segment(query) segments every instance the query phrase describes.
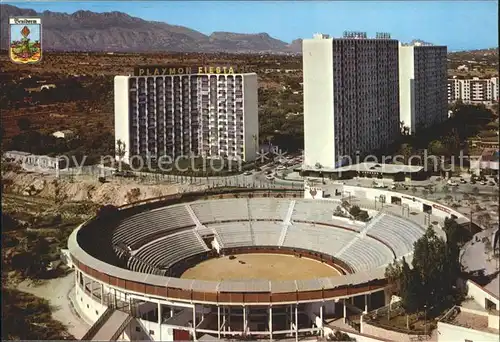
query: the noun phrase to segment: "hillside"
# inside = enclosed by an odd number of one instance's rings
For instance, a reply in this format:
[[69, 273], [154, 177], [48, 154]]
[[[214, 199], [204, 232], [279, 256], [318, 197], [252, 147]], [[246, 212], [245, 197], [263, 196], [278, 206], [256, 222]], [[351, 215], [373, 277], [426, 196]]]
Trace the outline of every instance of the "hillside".
[[0, 43], [1, 49], [7, 49], [9, 36], [8, 27], [8, 18], [14, 16], [41, 16], [43, 25], [43, 46], [45, 50], [60, 51], [139, 52], [221, 52], [244, 53], [285, 53], [297, 51], [296, 45], [291, 46], [287, 43], [271, 37], [266, 33], [251, 34], [224, 32], [214, 32], [209, 36], [186, 27], [171, 25], [167, 23], [148, 21], [120, 12], [95, 13], [90, 11], [78, 11], [72, 14], [47, 11], [38, 13], [30, 9], [24, 9], [1, 3], [0, 8], [1, 16]]

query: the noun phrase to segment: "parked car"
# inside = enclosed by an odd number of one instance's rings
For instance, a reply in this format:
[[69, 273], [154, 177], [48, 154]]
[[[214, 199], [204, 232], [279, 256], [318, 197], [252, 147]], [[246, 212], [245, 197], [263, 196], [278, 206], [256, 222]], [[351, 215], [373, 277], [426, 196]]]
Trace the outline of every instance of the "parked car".
[[252, 175], [252, 172], [250, 171], [246, 171], [242, 174], [246, 176]]
[[495, 182], [491, 181], [490, 181], [487, 183], [491, 186], [495, 186], [496, 185]]
[[268, 174], [267, 176], [266, 174], [266, 179], [271, 181], [275, 179], [274, 175], [270, 174]]
[[460, 181], [461, 184], [466, 184], [467, 182], [465, 179], [461, 178]]
[[270, 175], [274, 172], [272, 170], [268, 170], [264, 173], [267, 175]]
[[448, 180], [447, 183], [448, 185], [453, 186], [457, 186], [460, 184], [456, 182], [451, 180]]
[[482, 181], [481, 180], [479, 184], [482, 185], [487, 185], [487, 182], [483, 180]]

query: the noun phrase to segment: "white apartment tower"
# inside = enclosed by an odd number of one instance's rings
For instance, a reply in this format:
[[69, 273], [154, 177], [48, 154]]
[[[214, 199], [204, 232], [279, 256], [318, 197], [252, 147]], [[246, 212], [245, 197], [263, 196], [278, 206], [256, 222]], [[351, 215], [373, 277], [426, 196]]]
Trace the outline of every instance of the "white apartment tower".
[[475, 77], [468, 79], [460, 79], [456, 78], [446, 80], [448, 83], [448, 102], [451, 103], [461, 100], [464, 104], [477, 104], [481, 103], [486, 104], [491, 104], [499, 101], [499, 77], [494, 77], [487, 79], [482, 79]]
[[447, 46], [436, 46], [428, 44], [415, 43], [413, 44], [400, 44], [399, 49], [400, 119], [402, 127], [408, 134], [413, 134], [419, 130], [442, 122], [447, 119], [448, 108], [447, 107]]
[[357, 151], [362, 156], [379, 149], [383, 149], [399, 135], [398, 58], [398, 41], [390, 38], [389, 34], [377, 34], [377, 39], [367, 39], [365, 33], [346, 33], [343, 38], [331, 38], [327, 35], [316, 34], [313, 39], [303, 40], [304, 137], [304, 170], [334, 169], [345, 156], [355, 158]]
[[[257, 92], [257, 75], [253, 73], [243, 74], [236, 74], [227, 68], [213, 67], [186, 68], [172, 67], [147, 67], [136, 72], [136, 76], [116, 76], [114, 82], [115, 120], [115, 142], [121, 141], [125, 143], [123, 162], [130, 163], [133, 156], [148, 157], [155, 159], [165, 156], [173, 159], [183, 156], [195, 155], [209, 158], [220, 157], [246, 161], [254, 160], [258, 149], [258, 115]], [[200, 73], [191, 73], [195, 69]]]

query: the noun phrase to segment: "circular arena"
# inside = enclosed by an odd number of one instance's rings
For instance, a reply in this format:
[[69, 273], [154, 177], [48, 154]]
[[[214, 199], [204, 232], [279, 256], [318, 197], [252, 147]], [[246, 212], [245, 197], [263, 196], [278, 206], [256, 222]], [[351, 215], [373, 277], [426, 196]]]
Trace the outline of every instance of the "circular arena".
[[277, 339], [322, 334], [325, 323], [337, 319], [349, 324], [349, 318], [386, 304], [384, 270], [388, 264], [403, 257], [410, 261], [414, 242], [424, 234], [427, 226], [435, 224], [437, 229], [444, 216], [414, 211], [411, 216], [407, 206], [393, 205], [377, 206], [373, 199], [365, 200], [349, 195], [351, 201], [366, 211], [370, 218], [366, 223], [339, 214], [347, 203], [339, 199], [319, 200], [305, 199], [303, 190], [214, 190], [208, 192], [184, 193], [115, 208], [105, 206], [98, 215], [75, 230], [69, 239], [68, 245], [76, 281], [76, 305], [94, 322], [121, 315], [112, 336], [98, 336], [102, 339], [123, 337], [132, 340], [152, 339], [160, 341], [198, 339], [205, 335], [220, 339], [231, 338]]

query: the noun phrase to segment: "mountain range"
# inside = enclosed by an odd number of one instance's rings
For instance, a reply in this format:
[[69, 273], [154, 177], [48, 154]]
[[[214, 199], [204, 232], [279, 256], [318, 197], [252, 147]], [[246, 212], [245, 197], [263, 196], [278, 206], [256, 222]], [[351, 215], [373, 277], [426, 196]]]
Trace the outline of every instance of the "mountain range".
[[[0, 49], [7, 50], [9, 43], [9, 17], [21, 16], [38, 16], [42, 18], [43, 49], [51, 51], [125, 52], [202, 52], [213, 53], [218, 52], [241, 53], [265, 53], [296, 54], [302, 52], [302, 39], [296, 39], [291, 44], [272, 37], [266, 33], [250, 34], [226, 32], [217, 32], [207, 35], [184, 26], [171, 25], [167, 23], [144, 20], [118, 11], [102, 13], [81, 10], [71, 14], [58, 12], [46, 11], [39, 13], [32, 9], [25, 9], [6, 4], [0, 4]], [[411, 43], [417, 42], [427, 43], [421, 40], [415, 40]]]
[[266, 33], [250, 34], [226, 32], [217, 32], [207, 35], [187, 27], [171, 25], [166, 23], [145, 20], [120, 12], [97, 13], [90, 11], [78, 11], [71, 14], [47, 11], [39, 13], [31, 9], [24, 9], [5, 4], [0, 4], [0, 48], [7, 50], [9, 43], [9, 17], [20, 16], [38, 16], [42, 18], [43, 50], [56, 51], [143, 52], [218, 52], [245, 53], [301, 53], [301, 40], [295, 40], [290, 44], [274, 38]]

